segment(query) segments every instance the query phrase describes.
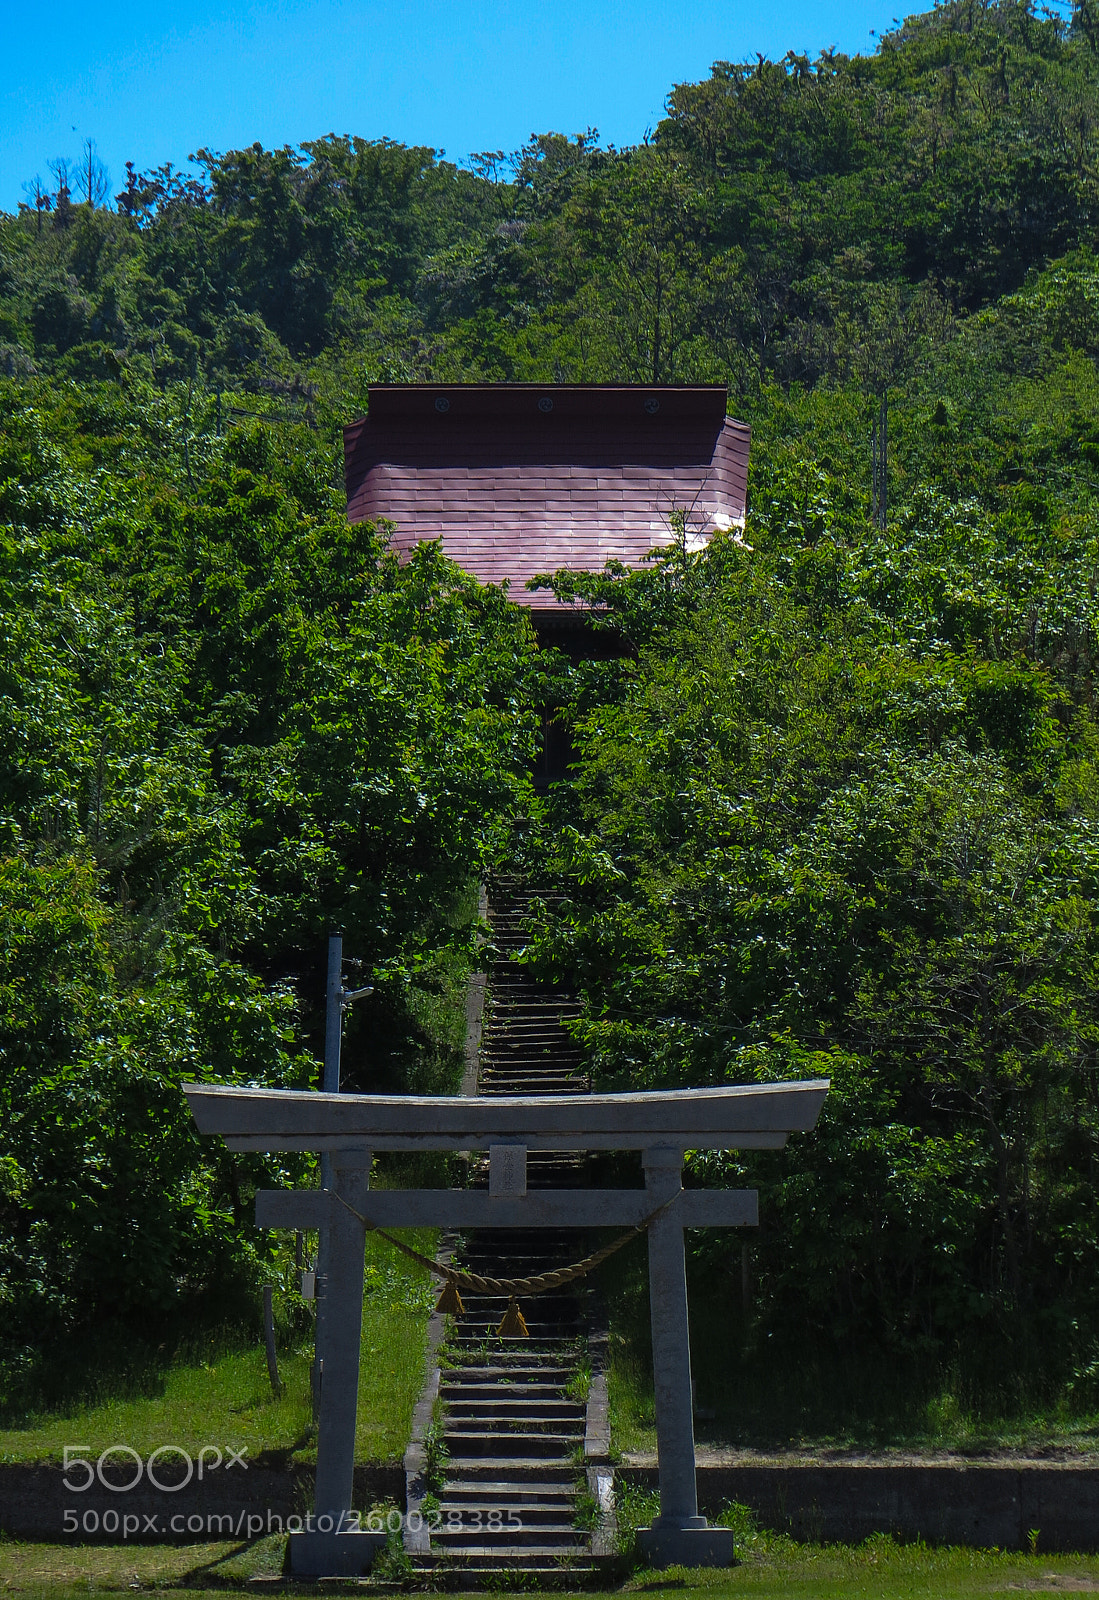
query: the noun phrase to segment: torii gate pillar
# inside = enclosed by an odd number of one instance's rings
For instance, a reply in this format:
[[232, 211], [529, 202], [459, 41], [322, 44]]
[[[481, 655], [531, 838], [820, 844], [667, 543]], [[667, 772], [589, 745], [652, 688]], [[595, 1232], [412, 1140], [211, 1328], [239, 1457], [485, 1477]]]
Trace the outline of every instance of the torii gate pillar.
[[318, 1521], [330, 1518], [329, 1527], [339, 1529], [353, 1503], [353, 1482], [364, 1283], [365, 1226], [360, 1216], [366, 1211], [371, 1157], [370, 1151], [338, 1152], [333, 1159], [335, 1193], [344, 1203], [331, 1207], [328, 1228], [328, 1274], [323, 1288], [326, 1325], [325, 1350], [320, 1389], [315, 1505]]
[[[731, 1530], [709, 1527], [706, 1518], [698, 1514], [684, 1239], [682, 1224], [673, 1210], [655, 1219], [648, 1230], [650, 1304], [660, 1500], [660, 1513], [649, 1529], [638, 1530], [640, 1547], [659, 1565], [729, 1565], [734, 1555]], [[682, 1152], [676, 1148], [649, 1148], [642, 1154], [647, 1187], [654, 1204], [662, 1203], [681, 1189]]]

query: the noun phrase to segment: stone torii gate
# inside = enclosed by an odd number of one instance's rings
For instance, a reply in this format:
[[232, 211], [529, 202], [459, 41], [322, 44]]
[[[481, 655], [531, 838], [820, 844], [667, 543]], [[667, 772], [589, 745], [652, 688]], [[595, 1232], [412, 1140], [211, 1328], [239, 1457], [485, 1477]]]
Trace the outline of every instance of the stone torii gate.
[[[369, 1568], [377, 1535], [353, 1532], [352, 1499], [366, 1228], [434, 1227], [455, 1228], [584, 1228], [637, 1225], [671, 1200], [648, 1227], [650, 1298], [661, 1514], [638, 1537], [654, 1564], [721, 1565], [732, 1560], [732, 1535], [698, 1516], [683, 1228], [757, 1224], [756, 1191], [682, 1190], [683, 1153], [688, 1149], [782, 1148], [790, 1133], [813, 1129], [829, 1086], [827, 1079], [804, 1082], [626, 1094], [529, 1097], [421, 1097], [360, 1095], [185, 1085], [191, 1109], [201, 1133], [221, 1136], [232, 1151], [316, 1151], [330, 1157], [333, 1189], [259, 1192], [256, 1223], [271, 1228], [326, 1229], [329, 1240], [325, 1360], [320, 1398], [315, 1531], [291, 1535], [291, 1571], [311, 1576], [359, 1573]], [[375, 1150], [487, 1150], [491, 1161], [489, 1190], [369, 1190], [370, 1168]], [[644, 1189], [527, 1190], [527, 1151], [641, 1149], [645, 1180]]]

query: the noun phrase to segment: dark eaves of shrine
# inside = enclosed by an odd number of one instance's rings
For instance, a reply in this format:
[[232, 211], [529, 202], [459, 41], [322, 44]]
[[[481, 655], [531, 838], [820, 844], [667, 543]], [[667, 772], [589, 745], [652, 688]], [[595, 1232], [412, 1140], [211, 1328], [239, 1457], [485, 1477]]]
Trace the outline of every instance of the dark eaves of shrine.
[[540, 634], [571, 626], [575, 614], [548, 591], [526, 589], [531, 578], [561, 569], [600, 571], [610, 559], [634, 568], [674, 539], [673, 512], [684, 515], [688, 548], [701, 548], [718, 529], [738, 538], [744, 525], [750, 430], [726, 414], [726, 386], [454, 385], [371, 385], [366, 418], [344, 429], [347, 506], [351, 522], [387, 519], [395, 524], [394, 547], [404, 553], [423, 540], [441, 540], [444, 553], [482, 583], [509, 583], [510, 598], [528, 607]]

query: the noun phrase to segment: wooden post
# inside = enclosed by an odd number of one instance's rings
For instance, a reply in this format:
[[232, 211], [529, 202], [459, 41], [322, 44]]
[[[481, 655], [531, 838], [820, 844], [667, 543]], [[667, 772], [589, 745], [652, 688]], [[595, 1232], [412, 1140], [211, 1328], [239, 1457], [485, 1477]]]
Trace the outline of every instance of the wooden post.
[[273, 1291], [271, 1285], [265, 1285], [263, 1290], [265, 1343], [267, 1364], [272, 1390], [277, 1399], [283, 1392], [278, 1370], [273, 1311]]

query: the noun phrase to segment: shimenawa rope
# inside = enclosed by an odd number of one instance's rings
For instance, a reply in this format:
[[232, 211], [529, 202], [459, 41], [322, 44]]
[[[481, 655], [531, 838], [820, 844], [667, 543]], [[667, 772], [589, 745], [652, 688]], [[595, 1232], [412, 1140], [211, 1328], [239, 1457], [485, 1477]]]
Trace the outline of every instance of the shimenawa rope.
[[329, 1192], [370, 1231], [375, 1232], [400, 1251], [438, 1277], [445, 1279], [447, 1284], [436, 1309], [461, 1316], [465, 1309], [458, 1291], [462, 1287], [477, 1293], [509, 1296], [509, 1305], [497, 1334], [528, 1336], [527, 1325], [515, 1301], [516, 1295], [534, 1296], [565, 1285], [588, 1274], [619, 1250], [645, 1232], [655, 1219], [672, 1205], [683, 1191], [679, 1190], [630, 1229], [590, 1256], [568, 1267], [534, 1277], [502, 1280], [483, 1276], [436, 1262], [376, 1225], [333, 1190]]

